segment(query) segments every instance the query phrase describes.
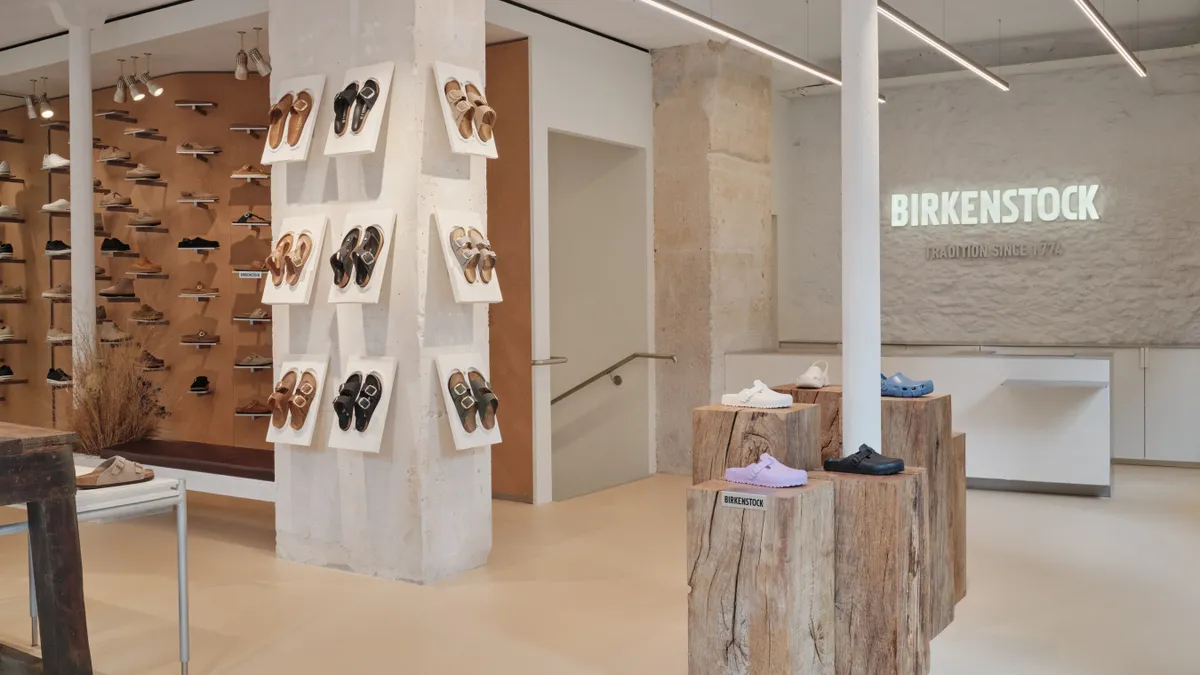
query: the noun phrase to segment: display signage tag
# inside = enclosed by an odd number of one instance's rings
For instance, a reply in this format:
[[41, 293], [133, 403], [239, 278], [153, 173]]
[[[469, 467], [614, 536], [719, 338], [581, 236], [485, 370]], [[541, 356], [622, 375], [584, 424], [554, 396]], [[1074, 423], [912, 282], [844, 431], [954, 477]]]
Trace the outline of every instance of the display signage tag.
[[755, 494], [749, 491], [733, 490], [719, 491], [719, 497], [721, 505], [726, 507], [733, 508], [765, 511], [766, 507], [767, 497], [761, 494]]
[[238, 271], [238, 279], [259, 279], [265, 277], [267, 273], [266, 272], [250, 271]]
[[1100, 185], [1072, 185], [1064, 188], [1046, 187], [1017, 188], [1001, 190], [968, 190], [903, 194], [892, 194], [891, 199], [891, 227], [944, 225], [979, 225], [1070, 221], [1074, 222], [1099, 221], [1101, 217], [1097, 203]]

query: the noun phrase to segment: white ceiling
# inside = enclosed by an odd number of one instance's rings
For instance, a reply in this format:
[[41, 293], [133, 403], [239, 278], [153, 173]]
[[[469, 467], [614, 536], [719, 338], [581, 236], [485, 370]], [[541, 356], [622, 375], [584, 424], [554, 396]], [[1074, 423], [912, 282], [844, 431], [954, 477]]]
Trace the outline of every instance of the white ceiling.
[[[119, 72], [118, 58], [124, 58], [126, 75], [132, 72], [132, 55], [138, 55], [138, 71], [145, 71], [144, 52], [151, 52], [151, 75], [190, 71], [232, 71], [239, 46], [238, 30], [246, 30], [246, 50], [255, 44], [254, 26], [266, 28], [267, 15], [260, 15], [207, 27], [111, 51], [93, 55], [93, 88], [102, 88], [114, 84]], [[30, 71], [0, 75], [0, 90], [22, 93], [31, 91], [30, 78], [48, 77], [49, 95], [53, 98], [66, 95], [68, 88], [68, 69], [66, 61]], [[269, 55], [269, 43], [267, 31], [263, 29], [260, 50]], [[0, 99], [0, 108], [13, 107], [15, 99]]]
[[[65, 29], [56, 22], [45, 0], [0, 0], [0, 48], [33, 39], [61, 32]], [[65, 4], [71, 2], [84, 2], [93, 7], [103, 17], [122, 15], [166, 4], [168, 0], [65, 0]]]
[[[995, 40], [1002, 20], [1005, 39], [1095, 30], [1072, 0], [890, 0], [891, 5], [951, 44]], [[816, 61], [835, 60], [840, 52], [840, 0], [675, 0], [681, 4], [799, 56]], [[699, 29], [634, 0], [519, 0], [524, 5], [648, 48], [663, 48], [691, 42], [706, 35]], [[1098, 0], [1093, 0], [1115, 27], [1134, 26], [1139, 11], [1142, 25], [1200, 19], [1200, 0]], [[880, 37], [882, 54], [911, 49], [916, 39], [897, 27], [881, 25]]]

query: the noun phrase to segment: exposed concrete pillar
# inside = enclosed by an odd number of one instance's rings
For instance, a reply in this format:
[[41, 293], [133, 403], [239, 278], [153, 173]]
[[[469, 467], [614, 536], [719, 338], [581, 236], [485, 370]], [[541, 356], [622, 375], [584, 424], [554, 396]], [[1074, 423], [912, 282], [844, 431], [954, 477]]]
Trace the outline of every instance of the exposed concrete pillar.
[[659, 365], [657, 373], [657, 447], [659, 472], [691, 473], [691, 421], [693, 407], [717, 402], [725, 389], [724, 356], [729, 352], [776, 347], [778, 343], [776, 308], [774, 234], [772, 224], [771, 128], [772, 124], [771, 67], [767, 59], [726, 43], [709, 42], [656, 51], [653, 56], [654, 87], [656, 350], [677, 355], [680, 363]]
[[[355, 0], [341, 4], [312, 0], [270, 0], [272, 95], [280, 95], [282, 80], [323, 73], [328, 77], [316, 124], [316, 134], [306, 162], [274, 166], [272, 173], [272, 216], [277, 230], [285, 217], [326, 213], [337, 227], [349, 211], [387, 208], [397, 211], [395, 236], [379, 305], [330, 305], [326, 299], [332, 276], [326, 258], [337, 243], [333, 238], [312, 260], [320, 268], [311, 306], [275, 306], [274, 357], [277, 363], [292, 354], [330, 354], [330, 368], [323, 398], [313, 404], [320, 416], [312, 447], [276, 445], [276, 506], [277, 552], [283, 558], [383, 577], [428, 583], [486, 564], [491, 545], [490, 449], [455, 450], [433, 358], [440, 352], [465, 350], [488, 356], [487, 310], [481, 305], [456, 305], [447, 283], [432, 214], [435, 207], [486, 212], [486, 159], [451, 154], [433, 70], [435, 60], [484, 71], [485, 43], [484, 0]], [[348, 357], [360, 355], [398, 358], [397, 378], [387, 419], [383, 444], [379, 455], [326, 448], [325, 442], [334, 416], [329, 402], [344, 376]], [[375, 154], [332, 158], [322, 152], [332, 117], [332, 101], [348, 68], [394, 60], [395, 75], [387, 107], [385, 124]], [[271, 102], [263, 101], [264, 116]]]

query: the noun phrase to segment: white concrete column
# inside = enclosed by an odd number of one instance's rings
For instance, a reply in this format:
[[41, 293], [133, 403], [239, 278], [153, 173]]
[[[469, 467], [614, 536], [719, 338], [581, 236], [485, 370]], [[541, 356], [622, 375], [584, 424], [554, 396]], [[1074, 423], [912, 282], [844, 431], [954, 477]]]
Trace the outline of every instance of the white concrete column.
[[879, 375], [881, 363], [880, 244], [880, 191], [878, 18], [876, 0], [841, 0], [843, 86], [841, 112], [842, 156], [842, 296], [844, 377], [843, 388], [843, 454], [852, 455], [864, 443], [881, 452], [881, 413]]
[[70, 220], [71, 261], [70, 268], [70, 282], [72, 287], [71, 322], [74, 335], [72, 352], [74, 365], [73, 372], [92, 347], [96, 324], [96, 303], [94, 230], [92, 77], [90, 60], [91, 52], [91, 27], [76, 25], [69, 28], [69, 68], [70, 158], [71, 164], [69, 200], [72, 206]]
[[[491, 449], [455, 450], [450, 425], [459, 423], [442, 402], [442, 386], [433, 361], [444, 352], [488, 354], [487, 308], [454, 302], [432, 216], [434, 208], [474, 211], [486, 217], [486, 158], [452, 154], [441, 110], [442, 91], [434, 76], [433, 63], [441, 61], [481, 72], [485, 71], [485, 0], [270, 0], [271, 96], [282, 95], [287, 79], [325, 74], [324, 99], [312, 119], [317, 131], [306, 161], [272, 167], [272, 217], [276, 236], [285, 218], [324, 213], [337, 229], [350, 211], [388, 209], [398, 214], [388, 270], [381, 270], [383, 289], [379, 303], [351, 307], [327, 302], [332, 275], [326, 258], [337, 244], [334, 235], [314, 262], [320, 266], [311, 305], [274, 306], [273, 342], [276, 363], [296, 354], [330, 355], [329, 371], [314, 438], [311, 447], [275, 445], [277, 554], [286, 559], [387, 578], [430, 583], [485, 564], [491, 548]], [[332, 396], [346, 376], [348, 358], [359, 355], [396, 357], [399, 363], [388, 417], [371, 421], [386, 426], [379, 454], [327, 448], [325, 444], [333, 419]], [[342, 89], [346, 69], [393, 60], [396, 70], [385, 111], [379, 103], [371, 114], [387, 116], [374, 154], [333, 157], [324, 154], [325, 139], [333, 117], [332, 97]]]

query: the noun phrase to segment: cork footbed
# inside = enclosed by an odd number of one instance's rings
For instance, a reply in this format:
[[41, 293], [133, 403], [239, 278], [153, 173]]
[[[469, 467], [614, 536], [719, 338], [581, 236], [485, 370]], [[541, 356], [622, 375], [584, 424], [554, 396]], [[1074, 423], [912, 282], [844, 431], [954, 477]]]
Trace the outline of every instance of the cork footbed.
[[285, 374], [275, 388], [274, 392], [268, 399], [268, 405], [272, 411], [272, 425], [282, 429], [287, 420], [289, 410], [287, 406], [299, 376], [298, 371], [292, 370]]
[[284, 128], [293, 103], [293, 96], [290, 92], [283, 95], [277, 104], [270, 109], [269, 116], [269, 125], [268, 142], [271, 149], [278, 149], [283, 139]]

